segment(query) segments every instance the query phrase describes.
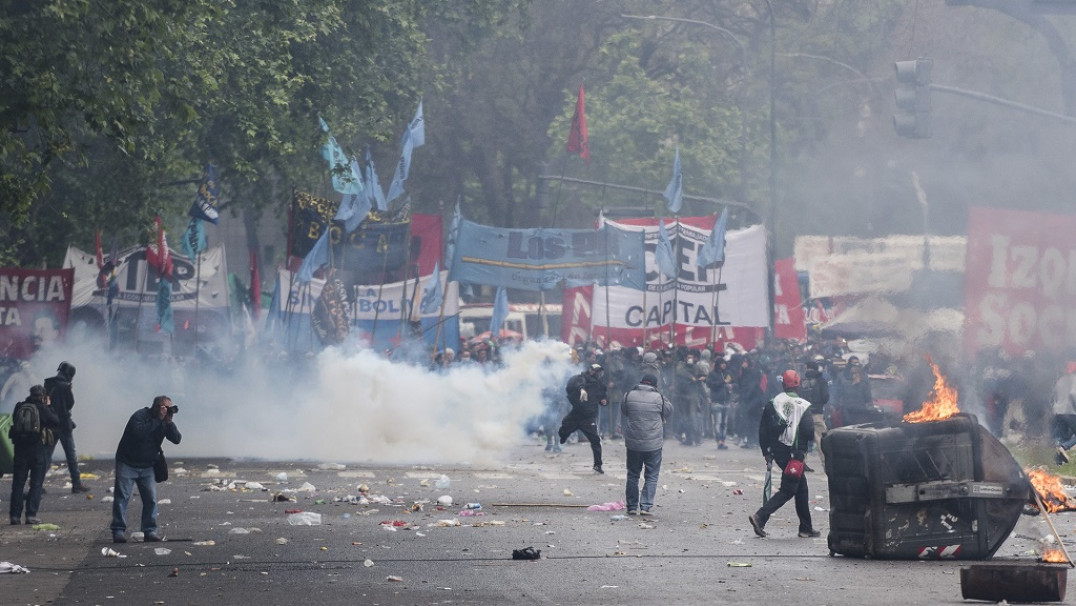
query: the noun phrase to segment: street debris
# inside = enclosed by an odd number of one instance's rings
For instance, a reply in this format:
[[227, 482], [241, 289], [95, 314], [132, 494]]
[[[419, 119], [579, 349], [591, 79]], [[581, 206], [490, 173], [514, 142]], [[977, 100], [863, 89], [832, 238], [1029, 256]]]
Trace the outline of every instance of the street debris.
[[6, 574], [10, 573], [25, 574], [30, 572], [30, 570], [20, 565], [14, 564], [3, 560], [0, 564], [0, 574]]
[[299, 512], [288, 515], [287, 520], [288, 524], [294, 526], [314, 526], [321, 525], [322, 517], [320, 513], [301, 511]]

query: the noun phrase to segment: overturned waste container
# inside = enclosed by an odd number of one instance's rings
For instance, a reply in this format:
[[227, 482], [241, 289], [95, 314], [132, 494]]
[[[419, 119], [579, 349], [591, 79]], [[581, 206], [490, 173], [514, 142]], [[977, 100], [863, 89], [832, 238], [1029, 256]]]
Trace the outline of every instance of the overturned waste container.
[[917, 423], [864, 424], [833, 429], [824, 436], [821, 445], [824, 454], [831, 504], [828, 544], [831, 554], [882, 559], [949, 559], [978, 560], [990, 558], [1013, 530], [1030, 496], [1030, 484], [1023, 471], [1006, 448], [980, 425], [973, 415], [959, 413], [943, 420]]

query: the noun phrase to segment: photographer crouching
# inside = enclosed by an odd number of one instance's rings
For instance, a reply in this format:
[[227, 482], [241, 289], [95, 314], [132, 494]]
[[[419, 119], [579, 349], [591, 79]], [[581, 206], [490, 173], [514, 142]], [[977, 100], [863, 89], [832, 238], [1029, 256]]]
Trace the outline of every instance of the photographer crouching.
[[130, 417], [118, 446], [116, 456], [114, 497], [111, 527], [114, 543], [126, 543], [126, 510], [132, 494], [133, 485], [137, 485], [142, 504], [141, 527], [146, 542], [158, 542], [163, 540], [157, 529], [156, 464], [164, 464], [162, 446], [165, 437], [174, 444], [180, 444], [181, 435], [172, 418], [179, 411], [169, 397], [162, 395], [154, 398], [152, 405], [137, 411]]

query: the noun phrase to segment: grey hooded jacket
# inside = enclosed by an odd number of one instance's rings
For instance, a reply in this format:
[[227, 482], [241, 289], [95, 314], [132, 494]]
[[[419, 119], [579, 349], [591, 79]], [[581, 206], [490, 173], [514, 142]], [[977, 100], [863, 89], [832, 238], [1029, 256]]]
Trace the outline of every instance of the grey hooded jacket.
[[673, 413], [673, 404], [653, 387], [641, 382], [625, 395], [621, 408], [622, 420], [622, 431], [626, 449], [645, 452], [657, 450], [663, 448], [663, 427], [666, 420], [670, 419]]

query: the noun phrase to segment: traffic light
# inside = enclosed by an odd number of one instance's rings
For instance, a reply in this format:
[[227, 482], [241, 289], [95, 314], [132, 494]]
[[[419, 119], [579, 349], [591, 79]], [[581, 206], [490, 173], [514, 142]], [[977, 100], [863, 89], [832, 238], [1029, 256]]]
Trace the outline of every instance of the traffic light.
[[931, 120], [930, 78], [933, 61], [928, 58], [919, 58], [914, 60], [895, 62], [896, 79], [898, 83], [895, 92], [896, 107], [902, 112], [894, 115], [894, 126], [898, 135], [909, 138], [924, 139], [932, 136]]

